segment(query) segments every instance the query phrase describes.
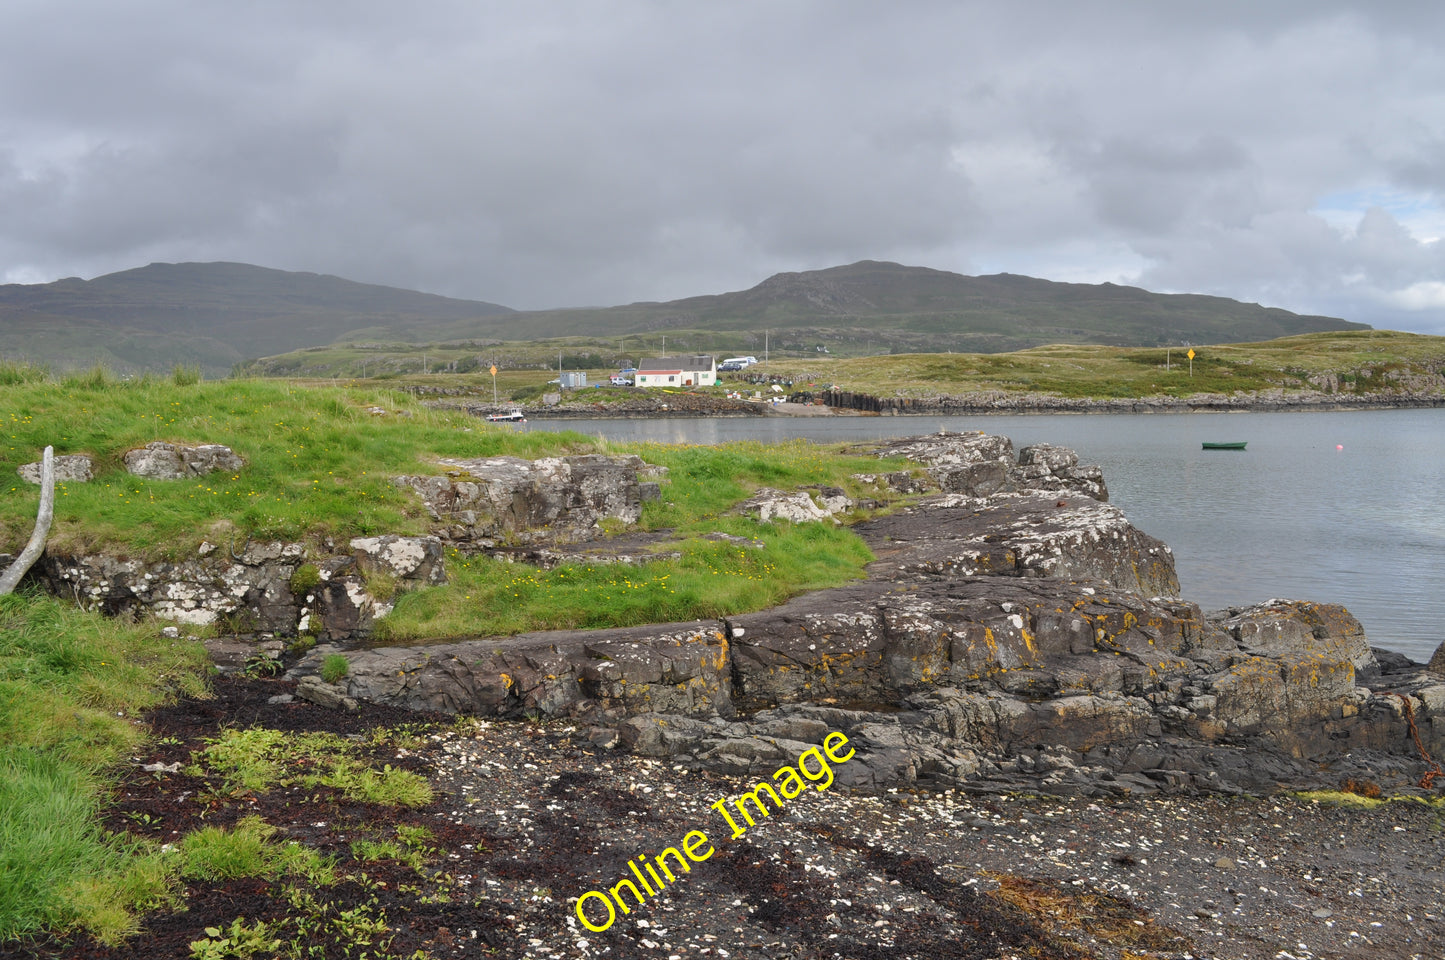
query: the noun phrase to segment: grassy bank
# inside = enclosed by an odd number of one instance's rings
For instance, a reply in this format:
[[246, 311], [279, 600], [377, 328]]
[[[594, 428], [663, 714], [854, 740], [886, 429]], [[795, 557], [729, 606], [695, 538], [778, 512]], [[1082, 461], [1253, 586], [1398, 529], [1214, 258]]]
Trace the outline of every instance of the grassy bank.
[[[188, 891], [239, 883], [269, 908], [263, 921], [231, 903], [200, 908], [206, 917], [181, 935], [192, 957], [397, 955], [386, 951], [397, 922], [375, 905], [377, 861], [393, 861], [384, 874], [410, 880], [419, 896], [442, 897], [456, 885], [435, 867], [443, 855], [423, 825], [347, 824], [354, 841], [339, 854], [288, 840], [275, 824], [335, 817], [339, 810], [363, 810], [374, 821], [430, 805], [435, 795], [425, 776], [376, 761], [418, 741], [403, 725], [362, 736], [326, 732], [290, 733], [267, 727], [236, 728], [214, 719], [203, 737], [155, 737], [139, 715], [182, 694], [204, 697], [209, 661], [200, 643], [163, 638], [156, 624], [107, 620], [46, 596], [0, 596], [0, 951], [20, 945], [44, 956], [107, 955], [139, 934], [143, 920], [186, 911]], [[136, 780], [135, 764], [145, 757], [170, 760]]]
[[[715, 447], [611, 444], [578, 434], [528, 433], [488, 425], [462, 413], [432, 410], [407, 394], [360, 386], [306, 386], [262, 380], [203, 382], [184, 376], [124, 381], [99, 372], [60, 380], [13, 376], [7, 392], [0, 474], [9, 475], [52, 443], [58, 454], [87, 454], [96, 462], [92, 482], [58, 484], [51, 552], [101, 551], [117, 556], [177, 560], [194, 556], [203, 540], [222, 546], [248, 539], [320, 542], [366, 535], [424, 533], [431, 524], [415, 494], [392, 484], [394, 475], [433, 472], [436, 458], [525, 457], [595, 452], [635, 453], [670, 470], [662, 500], [645, 504], [641, 531], [670, 531], [665, 552], [681, 554], [636, 567], [578, 564], [547, 571], [480, 558], [451, 558], [450, 585], [406, 595], [380, 632], [386, 639], [420, 639], [569, 627], [600, 627], [690, 619], [752, 610], [857, 576], [871, 555], [847, 529], [826, 525], [763, 524], [727, 512], [759, 487], [836, 486], [859, 496], [880, 496], [849, 477], [853, 473], [880, 469], [876, 460], [838, 455], [814, 445], [741, 443]], [[154, 441], [227, 444], [247, 462], [241, 470], [194, 480], [171, 481], [135, 478], [124, 471], [124, 452]], [[0, 487], [0, 550], [18, 551], [30, 534], [39, 489], [16, 478]], [[755, 547], [704, 538], [718, 533], [749, 539]]]
[[131, 718], [178, 691], [201, 693], [206, 657], [200, 645], [161, 638], [156, 626], [105, 620], [49, 598], [15, 595], [0, 598], [0, 942], [50, 929], [82, 928], [100, 939], [112, 940], [132, 932], [137, 911], [175, 902], [173, 872], [156, 845], [104, 833], [96, 820], [105, 796], [100, 777], [142, 743], [146, 731]]
[[[0, 425], [0, 475], [12, 478], [0, 487], [0, 549], [25, 543], [34, 515], [39, 488], [19, 481], [14, 468], [38, 460], [45, 445], [53, 445], [57, 454], [88, 454], [96, 463], [93, 482], [57, 484], [53, 549], [116, 548], [141, 556], [192, 554], [203, 538], [222, 543], [231, 537], [295, 540], [423, 531], [425, 514], [411, 495], [397, 490], [388, 479], [395, 474], [427, 472], [426, 457], [545, 456], [589, 448], [589, 440], [576, 435], [522, 434], [488, 427], [466, 415], [436, 413], [403, 394], [367, 387], [300, 387], [277, 381], [185, 382], [186, 378], [143, 378], [122, 382], [100, 370], [83, 376], [8, 384]], [[157, 440], [191, 444], [218, 443], [232, 447], [247, 463], [236, 474], [216, 473], [202, 480], [170, 481], [131, 477], [123, 468], [124, 452]]]

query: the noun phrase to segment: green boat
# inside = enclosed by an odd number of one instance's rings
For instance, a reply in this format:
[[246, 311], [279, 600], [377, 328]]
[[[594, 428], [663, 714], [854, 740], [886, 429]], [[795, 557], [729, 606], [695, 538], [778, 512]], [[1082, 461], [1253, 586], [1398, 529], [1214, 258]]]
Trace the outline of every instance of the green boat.
[[1247, 441], [1242, 441], [1238, 442], [1203, 442], [1202, 447], [1205, 450], [1245, 450]]

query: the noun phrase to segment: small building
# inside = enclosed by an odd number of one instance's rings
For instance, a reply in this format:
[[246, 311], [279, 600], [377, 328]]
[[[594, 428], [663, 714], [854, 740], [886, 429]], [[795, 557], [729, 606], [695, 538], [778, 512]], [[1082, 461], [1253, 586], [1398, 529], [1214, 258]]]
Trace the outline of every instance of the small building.
[[717, 382], [715, 360], [712, 355], [691, 355], [644, 359], [639, 365], [635, 378], [635, 386], [640, 387], [668, 387], [711, 386]]
[[588, 380], [586, 371], [564, 371], [559, 376], [560, 386], [565, 389], [582, 389], [588, 387]]

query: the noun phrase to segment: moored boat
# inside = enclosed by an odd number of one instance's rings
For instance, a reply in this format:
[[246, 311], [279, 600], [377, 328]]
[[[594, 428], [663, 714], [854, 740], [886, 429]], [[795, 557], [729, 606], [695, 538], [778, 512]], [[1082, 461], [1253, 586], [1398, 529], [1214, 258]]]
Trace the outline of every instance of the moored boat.
[[518, 410], [514, 410], [509, 413], [501, 413], [486, 415], [486, 421], [496, 423], [505, 423], [526, 422], [526, 418], [522, 411]]

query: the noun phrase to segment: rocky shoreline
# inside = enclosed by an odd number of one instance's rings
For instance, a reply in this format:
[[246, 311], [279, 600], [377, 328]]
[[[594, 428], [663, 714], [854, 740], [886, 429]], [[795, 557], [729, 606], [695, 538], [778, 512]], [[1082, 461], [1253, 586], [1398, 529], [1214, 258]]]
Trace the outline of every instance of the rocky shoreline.
[[1048, 394], [989, 392], [928, 398], [883, 397], [846, 391], [803, 391], [792, 392], [790, 402], [803, 404], [816, 403], [837, 409], [885, 415], [940, 415], [1098, 413], [1125, 414], [1251, 412], [1328, 412], [1445, 407], [1445, 396], [1438, 392], [1399, 392], [1356, 395], [1310, 391], [1239, 394], [1200, 394], [1183, 398], [1156, 396], [1133, 398], [1066, 398]]
[[[198, 622], [247, 622], [253, 629], [210, 645], [224, 671], [212, 700], [186, 700], [149, 716], [155, 735], [118, 782], [107, 826], [167, 843], [199, 825], [259, 815], [286, 841], [322, 851], [367, 877], [326, 894], [351, 916], [385, 911], [395, 956], [656, 957], [960, 960], [1036, 957], [1179, 960], [1349, 957], [1420, 960], [1445, 954], [1445, 912], [1439, 895], [1442, 787], [1426, 755], [1445, 755], [1445, 645], [1426, 666], [1376, 647], [1344, 607], [1299, 599], [1207, 612], [1181, 596], [1171, 552], [1109, 504], [1104, 475], [1064, 448], [971, 432], [860, 444], [853, 452], [908, 460], [853, 479], [907, 506], [862, 520], [853, 513], [875, 506], [834, 489], [762, 490], [742, 507], [779, 523], [850, 522], [876, 555], [865, 579], [757, 612], [701, 621], [593, 631], [554, 631], [409, 647], [371, 647], [368, 630], [387, 605], [366, 592], [369, 570], [418, 587], [446, 579], [447, 547], [555, 564], [575, 555], [633, 563], [628, 529], [668, 483], [666, 472], [626, 455], [446, 461], [443, 473], [393, 478], [423, 502], [433, 525], [428, 537], [372, 537], [332, 544], [205, 543], [197, 557], [169, 565], [91, 556], [48, 559], [37, 575], [54, 589], [115, 613], [173, 611]], [[342, 734], [387, 763], [424, 775], [437, 791], [429, 805], [404, 811], [281, 790], [221, 799], [186, 771], [225, 726]], [[0, 950], [8, 957], [189, 957], [201, 932], [237, 921], [286, 923], [286, 903], [266, 881], [217, 879], [189, 884], [185, 913], [155, 913], [134, 943], [110, 949], [71, 935]], [[718, 848], [681, 881], [597, 933], [576, 922], [577, 898], [616, 883], [639, 854], [653, 855], [700, 827]], [[826, 789], [791, 795], [740, 838], [729, 839], [716, 805], [769, 782], [774, 772], [841, 733], [854, 752]], [[361, 859], [353, 840], [421, 828], [436, 840], [418, 859]], [[319, 956], [352, 956], [337, 926], [311, 934]], [[303, 628], [327, 641], [295, 661], [281, 650]], [[323, 681], [321, 663], [338, 652], [348, 659], [346, 676]], [[1397, 798], [1380, 806], [1352, 806], [1375, 794]]]
[[[994, 391], [931, 397], [890, 397], [852, 391], [795, 389], [786, 383], [786, 400], [794, 408], [822, 407], [835, 414], [891, 416], [954, 416], [1046, 414], [1118, 414], [1256, 412], [1339, 412], [1369, 410], [1445, 408], [1445, 392], [1430, 390], [1353, 394], [1335, 391], [1274, 391], [1263, 393], [1201, 394], [1180, 398], [1161, 395], [1135, 398], [1067, 398], [1052, 394]], [[432, 407], [461, 410], [478, 417], [520, 409], [532, 419], [611, 419], [770, 416], [782, 413], [766, 403], [735, 399], [703, 393], [660, 394], [639, 390], [634, 397], [596, 401], [572, 398], [556, 404], [535, 403], [518, 404], [463, 400], [426, 400]], [[744, 385], [751, 390], [770, 382]], [[453, 390], [435, 392], [453, 396]]]
[[[843, 730], [859, 745], [859, 760], [840, 775], [843, 786], [874, 792], [916, 787], [1088, 797], [1260, 793], [1372, 783], [1395, 793], [1432, 794], [1427, 757], [1445, 755], [1445, 653], [1429, 668], [1371, 646], [1358, 622], [1338, 605], [1290, 599], [1210, 613], [1181, 597], [1169, 547], [1135, 529], [1108, 500], [1102, 474], [1063, 448], [1039, 444], [1016, 453], [1007, 438], [976, 434], [944, 434], [870, 445], [878, 456], [904, 456], [925, 467], [922, 478], [906, 472], [866, 477], [881, 488], [928, 491], [907, 509], [854, 525], [878, 557], [861, 583], [802, 596], [778, 608], [708, 621], [595, 631], [562, 631], [404, 648], [319, 647], [292, 670], [302, 695], [502, 718], [543, 717], [574, 722], [586, 741], [698, 769], [756, 778], [816, 743], [826, 730]], [[345, 649], [352, 669], [339, 685], [322, 684], [317, 674], [324, 656]], [[823, 519], [850, 506], [837, 501], [810, 519]]]
[[[358, 537], [346, 543], [202, 543], [195, 556], [175, 562], [49, 553], [31, 574], [52, 590], [109, 613], [146, 613], [242, 635], [242, 655], [279, 654], [289, 639], [308, 633], [324, 642], [291, 669], [303, 695], [331, 705], [362, 701], [487, 717], [547, 717], [575, 723], [589, 741], [734, 775], [757, 776], [814, 744], [822, 728], [845, 731], [862, 746], [843, 783], [860, 791], [921, 787], [987, 792], [1029, 790], [1061, 796], [1136, 796], [1157, 793], [1251, 793], [1372, 783], [1395, 792], [1429, 793], [1433, 758], [1445, 755], [1445, 648], [1429, 667], [1372, 647], [1359, 623], [1338, 604], [1277, 599], [1245, 609], [1205, 611], [1181, 596], [1171, 552], [1110, 505], [1103, 475], [1065, 448], [1040, 443], [1016, 452], [1006, 436], [946, 433], [861, 444], [852, 453], [910, 461], [914, 468], [855, 475], [857, 503], [840, 489], [764, 490], [736, 508], [765, 522], [851, 524], [876, 555], [863, 581], [798, 597], [776, 608], [707, 620], [603, 630], [558, 631], [395, 648], [368, 647], [373, 625], [391, 610], [391, 599], [370, 593], [373, 581], [411, 590], [445, 582], [448, 551], [537, 563], [638, 563], [666, 546], [655, 537], [630, 536], [646, 502], [664, 496], [667, 473], [635, 456], [499, 457], [439, 462], [445, 472], [393, 477], [394, 485], [418, 495], [433, 523], [429, 535]], [[347, 656], [350, 674], [337, 685], [320, 681], [320, 662], [335, 652]], [[151, 444], [181, 471], [196, 451]], [[853, 515], [902, 497], [908, 505], [867, 520]]]

